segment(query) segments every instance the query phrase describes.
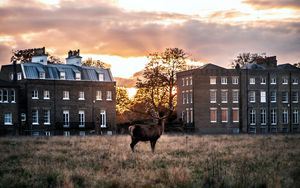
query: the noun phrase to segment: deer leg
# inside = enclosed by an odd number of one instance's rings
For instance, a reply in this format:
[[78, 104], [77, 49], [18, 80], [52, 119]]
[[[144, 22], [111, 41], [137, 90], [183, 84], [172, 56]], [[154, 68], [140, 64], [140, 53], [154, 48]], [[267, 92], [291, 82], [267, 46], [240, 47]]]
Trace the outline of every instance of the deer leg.
[[132, 150], [132, 152], [134, 152], [134, 148], [135, 146], [138, 142], [138, 140], [137, 140], [133, 138], [132, 137], [132, 141], [130, 145], [130, 146]]
[[151, 145], [152, 152], [154, 153], [156, 141], [158, 140], [152, 140], [154, 141], [150, 141]]

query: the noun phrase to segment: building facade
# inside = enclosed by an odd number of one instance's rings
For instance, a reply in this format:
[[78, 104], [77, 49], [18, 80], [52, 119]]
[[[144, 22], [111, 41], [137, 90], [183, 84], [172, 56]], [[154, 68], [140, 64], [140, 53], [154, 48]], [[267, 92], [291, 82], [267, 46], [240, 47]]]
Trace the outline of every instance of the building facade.
[[276, 57], [267, 57], [265, 61], [252, 63], [240, 68], [232, 69], [226, 69], [212, 64], [208, 64], [196, 69], [184, 71], [177, 74], [178, 85], [177, 114], [188, 126], [193, 126], [197, 132], [204, 133], [265, 133], [288, 132], [299, 132], [299, 112], [300, 108], [299, 97], [300, 87], [299, 83], [300, 75], [300, 69], [289, 64], [277, 65]]
[[19, 134], [46, 135], [56, 135], [63, 134], [67, 135], [74, 134], [79, 134], [83, 135], [90, 132], [100, 132], [106, 130], [115, 131], [115, 104], [116, 92], [115, 83], [109, 69], [82, 66], [79, 51], [69, 51], [68, 56], [66, 59], [66, 64], [51, 64], [47, 63], [47, 57], [44, 47], [36, 50], [31, 62], [20, 64], [3, 65], [0, 74], [0, 79], [5, 80], [5, 82], [16, 87], [16, 103], [18, 106], [16, 113], [14, 107], [8, 108], [1, 108], [2, 117], [6, 116], [4, 110], [16, 114], [12, 116], [13, 125], [5, 125], [5, 120], [1, 121], [1, 125], [3, 129], [10, 129], [15, 128]]

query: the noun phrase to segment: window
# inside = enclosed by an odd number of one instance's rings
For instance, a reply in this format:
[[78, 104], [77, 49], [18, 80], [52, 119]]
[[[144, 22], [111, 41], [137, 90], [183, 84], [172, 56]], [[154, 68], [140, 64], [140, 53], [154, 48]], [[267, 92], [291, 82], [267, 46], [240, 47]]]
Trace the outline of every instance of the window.
[[233, 77], [232, 78], [232, 84], [237, 85], [239, 82], [239, 78], [235, 76]]
[[232, 121], [235, 122], [239, 122], [239, 108], [233, 108], [232, 111]]
[[34, 125], [38, 125], [39, 123], [38, 114], [38, 110], [34, 110], [36, 109], [32, 110], [32, 124]]
[[69, 91], [63, 91], [63, 100], [69, 100]]
[[234, 103], [238, 103], [239, 101], [239, 90], [232, 90], [232, 102]]
[[298, 79], [294, 77], [292, 79], [292, 83], [293, 85], [297, 85], [298, 83]]
[[102, 91], [96, 91], [96, 100], [102, 100]]
[[288, 110], [286, 109], [284, 109], [282, 115], [282, 123], [284, 124], [288, 124]]
[[282, 92], [282, 102], [284, 103], [288, 103], [288, 92], [284, 92], [286, 91]]
[[22, 80], [22, 73], [17, 73], [17, 80]]
[[222, 108], [221, 110], [221, 114], [222, 116], [221, 115], [222, 121], [223, 122], [228, 122], [228, 108]]
[[292, 94], [292, 102], [294, 103], [298, 103], [298, 92], [297, 91], [293, 91]]
[[25, 113], [21, 113], [21, 120], [22, 122], [26, 121], [26, 114]]
[[64, 131], [64, 136], [68, 137], [69, 135], [70, 137], [70, 131]]
[[186, 108], [186, 123], [190, 123], [190, 115], [189, 108]]
[[184, 105], [186, 100], [185, 95], [185, 91], [182, 91], [182, 102]]
[[9, 78], [10, 80], [14, 80], [14, 73], [10, 73], [9, 76]]
[[192, 77], [190, 77], [190, 85], [192, 85], [193, 84], [192, 79]]
[[217, 109], [215, 108], [211, 108], [210, 111], [210, 122], [212, 123], [216, 123], [217, 121]]
[[182, 86], [185, 86], [185, 80], [186, 79], [182, 78]]
[[80, 112], [79, 110], [79, 127], [84, 127], [85, 123], [85, 112], [81, 110]]
[[78, 100], [85, 100], [84, 93], [84, 91], [79, 91], [79, 96]]
[[15, 100], [15, 90], [13, 88], [11, 91], [11, 102], [13, 103], [17, 102]]
[[217, 90], [210, 90], [210, 103], [216, 103], [217, 94]]
[[261, 91], [260, 94], [260, 102], [262, 103], [266, 103], [266, 91]]
[[293, 110], [292, 121], [293, 124], [298, 124], [299, 122], [299, 118], [298, 111], [299, 110], [295, 109]]
[[112, 91], [107, 91], [106, 94], [107, 95], [106, 98], [107, 96], [106, 100], [111, 101], [112, 99]]
[[50, 99], [50, 94], [49, 90], [44, 90], [44, 99]]
[[64, 110], [63, 113], [63, 126], [65, 127], [69, 127], [69, 111], [68, 110]]
[[250, 125], [255, 125], [256, 123], [256, 111], [254, 110], [250, 110]]
[[276, 83], [276, 77], [271, 77], [271, 81], [270, 84], [275, 85]]
[[61, 80], [65, 80], [66, 78], [65, 72], [60, 72], [60, 78]]
[[282, 81], [282, 84], [288, 84], [288, 78], [286, 77], [284, 77]]
[[186, 104], [190, 103], [189, 102], [189, 91], [187, 90], [185, 91], [186, 95]]
[[216, 77], [210, 77], [210, 83], [211, 85], [215, 85], [216, 83]]
[[9, 90], [5, 89], [3, 91], [3, 102], [6, 103], [8, 102], [8, 91]]
[[189, 83], [189, 79], [190, 78], [186, 77], [186, 84], [188, 87]]
[[33, 90], [32, 93], [32, 99], [38, 99], [38, 90]]
[[191, 89], [189, 95], [190, 93], [190, 102], [192, 105], [193, 101], [193, 93]]
[[255, 103], [255, 91], [249, 91], [249, 102], [254, 103]]
[[227, 83], [227, 77], [221, 77], [221, 84], [226, 85]]
[[3, 100], [3, 90], [0, 90], [0, 101], [2, 104]]
[[85, 136], [86, 135], [85, 131], [79, 131], [79, 136]]
[[104, 74], [100, 73], [98, 75], [99, 81], [104, 81]]
[[275, 103], [276, 101], [276, 91], [271, 91], [270, 94], [271, 95], [270, 98], [271, 103]]
[[41, 79], [45, 79], [45, 72], [39, 72], [39, 78]]
[[260, 121], [261, 125], [266, 125], [266, 109], [261, 109], [260, 112]]
[[50, 110], [44, 110], [44, 125], [50, 125]]
[[223, 103], [227, 103], [228, 101], [228, 90], [221, 90], [221, 102]]
[[100, 115], [100, 126], [101, 128], [105, 128], [106, 126], [106, 111], [105, 110], [101, 110]]
[[4, 125], [12, 125], [12, 113], [4, 113]]
[[253, 85], [254, 83], [255, 85], [255, 78], [250, 78], [249, 80], [249, 84]]
[[51, 132], [49, 131], [45, 131], [45, 136], [51, 136]]
[[193, 123], [193, 108], [190, 108], [190, 122]]
[[266, 77], [261, 77], [261, 83], [262, 85], [266, 84]]
[[276, 110], [275, 109], [271, 109], [271, 125], [276, 125], [277, 123], [277, 117]]
[[77, 80], [81, 80], [81, 73], [80, 72], [76, 72], [75, 75], [75, 79]]

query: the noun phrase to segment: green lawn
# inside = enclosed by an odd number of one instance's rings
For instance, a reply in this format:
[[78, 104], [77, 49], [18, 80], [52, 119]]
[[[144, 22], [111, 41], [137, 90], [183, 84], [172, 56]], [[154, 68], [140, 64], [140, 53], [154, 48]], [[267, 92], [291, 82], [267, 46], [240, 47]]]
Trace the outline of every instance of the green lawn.
[[171, 136], [163, 135], [156, 145], [156, 152], [151, 154], [150, 143], [139, 143], [134, 154], [130, 151], [130, 136], [103, 136], [81, 137], [0, 137], [0, 187], [300, 187], [300, 135], [257, 136], [245, 135], [226, 136], [222, 135], [212, 136]]

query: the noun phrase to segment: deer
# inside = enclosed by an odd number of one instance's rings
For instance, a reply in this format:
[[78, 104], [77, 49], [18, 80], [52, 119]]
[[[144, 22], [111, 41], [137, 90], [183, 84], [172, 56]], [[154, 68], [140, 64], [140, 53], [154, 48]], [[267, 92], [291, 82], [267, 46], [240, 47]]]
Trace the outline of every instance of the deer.
[[165, 119], [159, 119], [158, 124], [154, 125], [138, 125], [140, 124], [130, 126], [128, 129], [131, 136], [131, 140], [132, 140], [130, 145], [132, 152], [134, 152], [134, 148], [136, 144], [140, 141], [141, 141], [145, 142], [150, 141], [151, 149], [154, 154], [155, 146], [157, 141], [160, 137], [163, 134], [164, 130]]

